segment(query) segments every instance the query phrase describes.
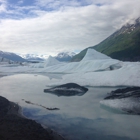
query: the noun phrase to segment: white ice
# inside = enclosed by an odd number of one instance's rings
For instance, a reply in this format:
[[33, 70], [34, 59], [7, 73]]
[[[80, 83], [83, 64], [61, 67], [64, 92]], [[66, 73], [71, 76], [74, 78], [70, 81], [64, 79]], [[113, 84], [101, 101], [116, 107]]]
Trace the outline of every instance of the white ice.
[[89, 49], [86, 54], [82, 61], [78, 62], [74, 62], [64, 63], [60, 62], [54, 58], [53, 57], [49, 57], [45, 62], [36, 64], [31, 64], [25, 63], [23, 66], [19, 65], [12, 67], [12, 64], [0, 65], [0, 75], [8, 75], [20, 73], [34, 73], [43, 75], [47, 75], [51, 73], [51, 77], [54, 78], [57, 73], [62, 73], [61, 77], [58, 82], [55, 82], [51, 83], [50, 81], [50, 85], [58, 85], [67, 83], [71, 82], [76, 83], [81, 85], [96, 86], [140, 86], [140, 62], [123, 62], [118, 60], [112, 59], [111, 58], [92, 49]]
[[107, 59], [112, 59], [106, 55], [96, 51], [97, 50], [91, 49], [90, 48], [88, 49], [86, 54], [82, 60], [82, 61], [93, 60]]

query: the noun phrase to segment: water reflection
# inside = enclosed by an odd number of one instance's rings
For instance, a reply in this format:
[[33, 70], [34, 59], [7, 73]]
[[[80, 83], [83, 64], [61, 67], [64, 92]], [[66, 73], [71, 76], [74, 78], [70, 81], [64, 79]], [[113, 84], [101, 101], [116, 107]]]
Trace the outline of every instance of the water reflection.
[[[139, 129], [140, 131], [140, 125], [139, 116], [134, 115], [116, 114], [105, 110], [100, 107], [100, 101], [103, 100], [107, 93], [108, 93], [117, 88], [107, 88], [103, 87], [101, 88], [89, 87], [89, 91], [82, 96], [71, 96], [68, 98], [64, 96], [58, 97], [51, 94], [45, 94], [43, 91], [47, 84], [53, 83], [54, 78], [52, 81], [48, 78], [43, 76], [25, 75], [21, 75], [17, 75], [6, 77], [1, 78], [0, 83], [0, 95], [5, 97], [12, 101], [16, 102], [23, 107], [23, 111], [24, 115], [41, 123], [45, 126], [53, 129], [61, 134], [69, 140], [134, 140], [138, 140], [140, 136]], [[54, 108], [56, 107], [61, 109], [54, 111], [44, 109], [40, 106], [37, 106], [30, 104], [25, 103], [22, 99], [29, 101], [35, 104], [40, 104], [43, 106], [50, 108]]]
[[[37, 108], [37, 110], [34, 109], [30, 110], [27, 108], [25, 109], [24, 110], [24, 114], [30, 118], [32, 118], [45, 125], [62, 134], [68, 140], [133, 140], [133, 138], [130, 138], [126, 136], [120, 136], [115, 134], [115, 133], [111, 135], [110, 133], [106, 133], [105, 129], [108, 129], [108, 127], [102, 126], [104, 125], [102, 124], [113, 123], [113, 121], [109, 119], [103, 118], [89, 119], [80, 117], [70, 118], [68, 117], [70, 116], [66, 116], [55, 114], [40, 115], [42, 116], [36, 115], [40, 113], [40, 112]], [[103, 127], [101, 130], [100, 127]], [[114, 126], [115, 127], [114, 125], [112, 128], [112, 130]], [[123, 130], [122, 131], [123, 133]]]

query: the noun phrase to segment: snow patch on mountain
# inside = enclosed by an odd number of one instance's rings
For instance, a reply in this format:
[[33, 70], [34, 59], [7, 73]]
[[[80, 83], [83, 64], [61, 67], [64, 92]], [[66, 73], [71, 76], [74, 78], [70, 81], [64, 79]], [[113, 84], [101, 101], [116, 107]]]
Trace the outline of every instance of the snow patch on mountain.
[[58, 56], [61, 58], [67, 56], [73, 57], [73, 56], [77, 54], [73, 52], [62, 52], [57, 55]]
[[61, 52], [56, 56], [55, 57], [56, 59], [60, 61], [70, 61], [72, 57], [76, 55], [76, 53], [72, 52]]
[[21, 57], [27, 60], [35, 60], [42, 61], [47, 59], [48, 57], [48, 55], [46, 54], [19, 54]]

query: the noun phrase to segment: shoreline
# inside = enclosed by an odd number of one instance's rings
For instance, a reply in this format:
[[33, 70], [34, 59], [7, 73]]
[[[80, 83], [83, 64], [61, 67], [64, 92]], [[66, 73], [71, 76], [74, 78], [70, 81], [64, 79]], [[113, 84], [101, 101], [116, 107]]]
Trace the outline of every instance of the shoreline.
[[[64, 137], [55, 131], [46, 126], [42, 125], [44, 124], [39, 123], [43, 128], [53, 135], [54, 139], [55, 140], [66, 140]], [[12, 103], [16, 104], [19, 108], [18, 113], [17, 111], [17, 115], [19, 115], [19, 116], [29, 120], [33, 120], [31, 119], [30, 119], [24, 115], [22, 111], [22, 107], [16, 103], [12, 102]], [[37, 123], [34, 119], [33, 122], [34, 120], [37, 124], [38, 122]]]
[[44, 140], [65, 140], [63, 137], [56, 132], [50, 129], [51, 128], [46, 128], [42, 125], [35, 121], [31, 119], [29, 119], [25, 116], [23, 115], [22, 111], [22, 107], [20, 106], [16, 103], [8, 101], [7, 99], [1, 96], [0, 97], [0, 140], [4, 140], [8, 139], [13, 140], [39, 140], [37, 139]]

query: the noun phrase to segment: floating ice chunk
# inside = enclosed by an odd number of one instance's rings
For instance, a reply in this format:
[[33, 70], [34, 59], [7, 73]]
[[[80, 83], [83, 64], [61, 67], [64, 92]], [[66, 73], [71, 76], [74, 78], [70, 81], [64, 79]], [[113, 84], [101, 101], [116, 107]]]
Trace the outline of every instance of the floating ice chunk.
[[76, 95], [81, 96], [87, 92], [88, 90], [88, 89], [84, 87], [74, 83], [69, 83], [62, 85], [58, 86], [48, 89], [44, 89], [44, 92], [48, 93], [46, 92], [54, 94], [58, 96], [75, 96]]
[[113, 112], [119, 112], [131, 114], [136, 114], [140, 115], [140, 98], [136, 99], [137, 98], [132, 98], [128, 97], [130, 98], [117, 99], [105, 100], [100, 101], [101, 107], [107, 110], [109, 110]]
[[127, 87], [129, 88], [119, 89], [118, 89], [109, 93], [109, 97], [108, 95], [103, 101], [100, 101], [101, 107], [102, 107], [108, 110], [109, 108], [113, 110], [113, 109], [118, 111], [127, 113], [132, 114], [140, 114], [140, 87]]

